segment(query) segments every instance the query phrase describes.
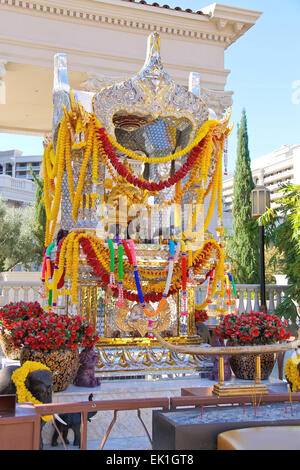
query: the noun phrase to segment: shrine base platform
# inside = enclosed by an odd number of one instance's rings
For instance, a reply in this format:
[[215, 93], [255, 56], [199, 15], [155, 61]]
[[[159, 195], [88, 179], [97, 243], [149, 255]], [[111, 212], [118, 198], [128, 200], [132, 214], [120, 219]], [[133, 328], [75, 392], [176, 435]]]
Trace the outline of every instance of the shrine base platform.
[[[88, 400], [89, 393], [93, 393], [93, 400], [114, 400], [130, 398], [178, 397], [182, 395], [183, 389], [195, 389], [199, 387], [212, 387], [215, 381], [199, 377], [199, 374], [186, 376], [161, 377], [150, 379], [132, 379], [104, 380], [98, 388], [83, 388], [70, 385], [66, 391], [54, 393], [53, 402], [58, 403]], [[152, 448], [144, 429], [137, 416], [136, 411], [120, 411], [103, 450], [121, 450], [125, 449], [140, 450], [148, 450]], [[88, 424], [87, 439], [88, 437], [87, 450], [99, 449], [102, 440], [113, 418], [113, 411], [100, 411]], [[47, 423], [43, 430], [44, 449], [63, 449], [62, 444], [57, 447], [51, 447], [51, 437], [54, 430], [51, 423]], [[152, 436], [152, 409], [143, 409], [141, 412], [142, 418], [151, 436]], [[275, 377], [263, 382], [286, 389], [286, 384]], [[73, 434], [70, 430], [68, 437], [71, 444], [67, 447], [73, 450]]]
[[[188, 375], [184, 373], [171, 373], [143, 376], [138, 376], [129, 378], [125, 375], [121, 378], [112, 377], [108, 379], [103, 379], [99, 387], [93, 388], [85, 388], [71, 385], [64, 391], [54, 393], [53, 403], [75, 402], [88, 400], [89, 393], [93, 393], [93, 400], [117, 400], [121, 399], [166, 397], [170, 398], [197, 394], [200, 387], [212, 387], [217, 381], [206, 378], [198, 371]], [[143, 427], [138, 418], [136, 410], [132, 411], [120, 411], [106, 443], [103, 450], [151, 450], [152, 447]], [[88, 422], [87, 437], [87, 450], [94, 450], [99, 449], [103, 438], [113, 418], [113, 410], [99, 412]], [[45, 450], [63, 450], [64, 446], [58, 441], [58, 447], [51, 447], [51, 440], [54, 430], [52, 423], [46, 423], [42, 433]], [[287, 392], [287, 382], [278, 380], [278, 370], [276, 365], [269, 380], [261, 382], [269, 387], [273, 386]], [[152, 438], [152, 409], [142, 409], [141, 416]], [[73, 450], [79, 448], [72, 446], [74, 433], [70, 430], [68, 436], [70, 443], [67, 448]], [[1, 366], [6, 366], [17, 361], [9, 361], [3, 358]], [[236, 380], [233, 376], [232, 380], [233, 384]]]

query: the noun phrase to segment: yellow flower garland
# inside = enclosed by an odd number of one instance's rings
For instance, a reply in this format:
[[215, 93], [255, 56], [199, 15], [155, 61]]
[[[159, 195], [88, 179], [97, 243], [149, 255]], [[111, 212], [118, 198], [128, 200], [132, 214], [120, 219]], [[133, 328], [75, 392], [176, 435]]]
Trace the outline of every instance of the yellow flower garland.
[[[59, 258], [58, 269], [54, 271], [53, 281], [50, 284], [46, 276], [46, 284], [47, 290], [53, 289], [53, 297], [57, 297], [57, 285], [66, 265], [66, 270], [65, 275], [66, 281], [71, 280], [70, 289], [66, 288], [65, 293], [71, 295], [74, 305], [78, 302], [77, 294], [78, 278], [79, 250], [79, 243], [80, 239], [85, 238], [89, 240], [95, 252], [97, 258], [108, 273], [110, 270], [110, 254], [104, 243], [96, 237], [87, 233], [79, 233], [75, 231], [69, 234], [65, 239], [62, 244]], [[206, 250], [205, 246], [208, 244], [212, 245], [209, 252], [210, 255], [211, 251], [215, 250], [217, 259], [216, 268], [212, 292], [215, 293], [217, 285], [217, 281], [222, 278], [224, 259], [220, 244], [213, 239], [210, 239], [205, 241], [202, 247], [193, 254], [189, 245], [189, 267], [193, 265], [202, 254]], [[167, 274], [164, 269], [152, 271], [150, 268], [146, 269], [141, 268], [140, 273], [149, 284], [143, 286], [144, 292], [156, 292], [161, 293], [164, 288], [165, 278]], [[124, 268], [128, 273], [124, 273], [123, 283], [125, 288], [129, 290], [135, 290], [135, 283], [130, 273], [131, 267], [129, 262], [124, 261]], [[181, 265], [180, 263], [175, 267], [172, 279], [172, 286], [180, 288], [182, 280]], [[206, 259], [201, 267], [206, 266], [210, 256], [207, 256]], [[116, 280], [118, 283], [118, 273], [115, 272]], [[163, 280], [155, 280], [155, 278], [163, 278]], [[197, 274], [198, 270], [194, 272]]]
[[295, 356], [297, 357], [292, 357], [287, 360], [285, 366], [285, 374], [287, 378], [292, 385], [292, 392], [297, 392], [300, 388], [300, 374], [298, 369], [298, 365], [300, 362], [300, 356]]
[[[72, 216], [76, 222], [78, 214], [78, 208], [83, 207], [82, 200], [82, 193], [88, 162], [92, 158], [92, 183], [98, 182], [98, 158], [102, 159], [114, 181], [132, 202], [138, 202], [115, 175], [110, 163], [96, 137], [96, 129], [102, 126], [94, 114], [88, 113], [84, 132], [85, 140], [80, 147], [85, 147], [84, 154], [76, 191], [74, 189], [71, 161], [71, 149], [77, 147], [73, 140], [70, 124], [70, 120], [75, 119], [77, 115], [64, 109], [65, 115], [61, 122], [58, 135], [56, 151], [54, 156], [52, 141], [45, 150], [43, 162], [44, 178], [44, 200], [47, 218], [47, 222], [45, 242], [46, 247], [53, 240], [61, 200], [62, 178], [66, 168], [69, 189], [72, 206]], [[184, 149], [166, 157], [156, 158], [150, 158], [138, 155], [122, 146], [108, 135], [113, 146], [129, 157], [141, 161], [158, 164], [179, 158], [185, 155], [202, 140], [206, 139], [200, 156], [191, 172], [190, 177], [182, 189], [178, 186], [175, 197], [170, 201], [163, 202], [163, 206], [169, 206], [180, 201], [182, 196], [195, 181], [201, 180], [205, 188], [211, 157], [213, 132], [218, 125], [217, 119], [204, 122], [198, 131], [195, 139]], [[208, 193], [210, 188], [200, 190], [200, 204]], [[210, 208], [214, 205], [216, 194], [214, 190]], [[210, 210], [206, 222], [207, 227], [213, 210]], [[93, 194], [91, 201], [93, 207], [97, 195]], [[216, 179], [214, 176], [212, 185], [214, 188]], [[148, 209], [157, 207], [149, 206], [145, 203]], [[201, 174], [197, 177], [199, 169]]]
[[[182, 157], [188, 153], [203, 139], [210, 129], [217, 126], [219, 122], [216, 120], [209, 120], [204, 122], [198, 131], [194, 140], [187, 146], [183, 149], [173, 154], [163, 157], [156, 158], [151, 158], [141, 155], [139, 155], [127, 149], [120, 144], [109, 135], [107, 135], [112, 145], [117, 149], [130, 158], [147, 163], [163, 163], [171, 161]], [[97, 121], [101, 127], [101, 123], [97, 120]]]
[[[34, 397], [25, 385], [26, 377], [27, 379], [28, 374], [38, 370], [51, 370], [46, 366], [40, 362], [32, 361], [26, 361], [22, 366], [14, 371], [11, 378], [14, 383], [16, 387], [17, 398], [19, 403], [24, 403], [29, 402], [33, 404], [43, 404]], [[47, 422], [54, 418], [51, 414], [47, 416], [42, 416], [42, 419]]]
[[[94, 207], [97, 194], [91, 193], [91, 197], [82, 195], [85, 180], [87, 165], [92, 159], [92, 183], [98, 183], [98, 162], [102, 160], [110, 174], [113, 181], [132, 202], [137, 202], [135, 196], [127, 189], [128, 185], [123, 184], [123, 179], [116, 176], [110, 162], [97, 138], [96, 131], [101, 125], [94, 114], [87, 112], [84, 126], [84, 141], [77, 145], [74, 141], [74, 129], [78, 132], [83, 132], [81, 117], [74, 112], [64, 109], [65, 115], [60, 125], [55, 156], [53, 149], [53, 142], [49, 144], [44, 153], [44, 199], [47, 217], [45, 244], [49, 245], [53, 239], [61, 200], [62, 180], [63, 174], [66, 170], [71, 201], [73, 220], [77, 220], [79, 208], [88, 209], [90, 204]], [[206, 231], [217, 199], [218, 218], [222, 217], [222, 155], [223, 145], [219, 146], [220, 150], [218, 155], [215, 169], [208, 186], [206, 186], [212, 156], [213, 142], [217, 139], [223, 139], [230, 133], [228, 129], [223, 128], [217, 133], [219, 121], [211, 120], [205, 122], [198, 131], [194, 140], [182, 150], [166, 157], [156, 158], [150, 158], [136, 154], [125, 148], [108, 135], [109, 140], [114, 147], [130, 158], [148, 163], [162, 163], [178, 159], [185, 155], [203, 139], [201, 152], [191, 172], [188, 180], [181, 189], [181, 183], [176, 185], [175, 197], [171, 201], [166, 201], [161, 205], [168, 206], [180, 202], [183, 194], [195, 183], [200, 183], [201, 187], [198, 191], [198, 203], [203, 204], [204, 199], [211, 193], [209, 206], [204, 223], [204, 231]], [[73, 279], [70, 287], [65, 289], [65, 294], [71, 294], [73, 301], [77, 303], [77, 291], [80, 237], [86, 236], [91, 243], [99, 260], [105, 268], [109, 270], [108, 256], [104, 244], [99, 243], [98, 239], [85, 234], [78, 234], [74, 231], [64, 242], [61, 248], [58, 268], [51, 283], [46, 278], [46, 286], [48, 290], [53, 288], [53, 299], [57, 297], [57, 285], [66, 264], [66, 279]], [[152, 291], [160, 292], [163, 288], [162, 281], [156, 281], [155, 277], [165, 278], [166, 274], [164, 270], [153, 272], [148, 269], [143, 269], [140, 274], [148, 281], [152, 280], [151, 285], [144, 286], [145, 292]], [[85, 148], [76, 191], [74, 187], [72, 168], [72, 148]], [[222, 251], [218, 246], [217, 255], [217, 261], [212, 291], [216, 291], [217, 282], [223, 278], [223, 267], [224, 261]], [[131, 290], [135, 289], [132, 276], [124, 274], [124, 287]], [[181, 271], [175, 267], [172, 280], [174, 286], [180, 283]], [[198, 252], [194, 256], [190, 248], [188, 266], [192, 266]], [[196, 224], [196, 211], [191, 215], [192, 227]], [[157, 208], [144, 203], [147, 209]], [[124, 267], [128, 267], [124, 261]]]

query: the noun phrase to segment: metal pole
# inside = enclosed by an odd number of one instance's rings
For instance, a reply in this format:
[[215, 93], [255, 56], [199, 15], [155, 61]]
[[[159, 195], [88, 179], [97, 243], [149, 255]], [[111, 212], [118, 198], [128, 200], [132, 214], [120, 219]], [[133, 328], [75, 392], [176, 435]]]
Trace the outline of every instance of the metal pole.
[[260, 293], [261, 307], [261, 311], [266, 312], [267, 312], [266, 300], [265, 287], [265, 268], [264, 247], [264, 227], [263, 225], [259, 225], [259, 234], [260, 256]]

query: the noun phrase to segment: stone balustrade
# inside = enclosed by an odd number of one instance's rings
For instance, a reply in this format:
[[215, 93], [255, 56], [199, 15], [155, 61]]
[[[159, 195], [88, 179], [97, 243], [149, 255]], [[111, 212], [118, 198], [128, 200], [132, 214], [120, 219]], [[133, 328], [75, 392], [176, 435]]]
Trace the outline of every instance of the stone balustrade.
[[[238, 309], [239, 313], [248, 313], [252, 310], [257, 312], [259, 311], [260, 301], [260, 284], [236, 284], [236, 290], [237, 294], [235, 298], [235, 308]], [[289, 286], [287, 285], [267, 284], [265, 287], [266, 291], [267, 307], [269, 313], [273, 313], [282, 301], [284, 297], [285, 293]], [[196, 303], [201, 304], [206, 296], [207, 286], [202, 286], [197, 289], [196, 294]], [[233, 297], [231, 291], [231, 299]]]
[[[248, 313], [252, 310], [258, 312], [260, 303], [259, 301], [260, 295], [260, 285], [254, 285], [240, 284], [236, 286], [238, 299], [236, 307], [237, 307], [240, 313]], [[273, 313], [282, 301], [287, 290], [289, 286], [285, 285], [267, 284], [265, 287], [266, 292], [267, 306], [269, 313]]]
[[39, 292], [41, 283], [37, 281], [0, 281], [0, 307], [10, 302], [24, 301], [26, 302], [35, 301], [39, 301]]
[[[14, 302], [22, 300], [27, 301], [32, 301], [39, 300], [40, 281], [23, 281], [0, 281], [0, 306], [4, 305], [10, 302]], [[248, 313], [252, 310], [257, 311], [259, 310], [260, 284], [237, 284], [236, 287], [237, 294], [236, 299], [236, 307], [240, 313]], [[288, 286], [287, 285], [266, 284], [266, 293], [268, 312], [273, 313], [283, 299]], [[204, 286], [197, 289], [196, 296], [196, 303], [201, 303], [203, 298], [205, 298], [207, 286]]]
[[[10, 302], [16, 302], [20, 301], [31, 302], [37, 301], [40, 302], [40, 294], [41, 282], [32, 280], [28, 281], [10, 281], [4, 281], [0, 280], [0, 307], [9, 303]], [[59, 296], [57, 300], [57, 310], [63, 312], [65, 308], [65, 296]]]
[[34, 182], [28, 179], [22, 178], [16, 178], [12, 176], [6, 175], [0, 175], [0, 192], [5, 200], [16, 201], [22, 203], [33, 203], [35, 199], [36, 186]]

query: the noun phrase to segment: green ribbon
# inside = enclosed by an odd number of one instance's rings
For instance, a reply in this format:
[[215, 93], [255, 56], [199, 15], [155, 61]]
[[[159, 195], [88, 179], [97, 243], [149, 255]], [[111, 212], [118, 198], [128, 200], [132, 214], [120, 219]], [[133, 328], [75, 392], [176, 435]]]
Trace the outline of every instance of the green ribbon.
[[108, 244], [110, 252], [110, 271], [113, 272], [114, 272], [114, 248], [113, 243], [111, 239], [108, 239]]
[[118, 244], [118, 253], [119, 259], [118, 268], [119, 276], [119, 280], [123, 280], [123, 246], [122, 242]]
[[232, 281], [233, 294], [236, 295], [237, 294], [236, 289], [234, 278], [232, 277], [231, 283]]
[[52, 251], [55, 246], [55, 243], [53, 242], [47, 247], [46, 251], [46, 255], [50, 255]]
[[51, 290], [49, 290], [48, 305], [48, 306], [52, 306], [52, 295], [53, 291]]

